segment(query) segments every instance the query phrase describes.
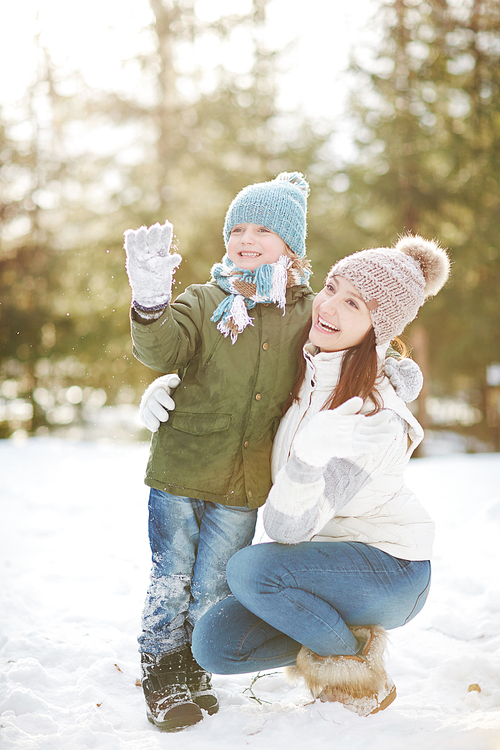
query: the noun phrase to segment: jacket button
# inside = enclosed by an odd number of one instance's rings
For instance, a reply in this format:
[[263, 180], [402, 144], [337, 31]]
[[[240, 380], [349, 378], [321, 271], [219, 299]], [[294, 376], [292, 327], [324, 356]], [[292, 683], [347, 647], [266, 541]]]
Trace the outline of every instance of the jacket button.
[[269, 349], [269, 343], [265, 342], [264, 344], [263, 342], [262, 349], [266, 351]]
[[246, 440], [243, 445], [244, 445], [245, 449], [246, 448], [249, 446], [249, 442], [250, 441]]
[[257, 393], [255, 396], [255, 400], [260, 401], [262, 399], [262, 395], [261, 393]]
[[249, 498], [252, 498], [252, 492], [250, 491], [249, 490], [247, 494]]

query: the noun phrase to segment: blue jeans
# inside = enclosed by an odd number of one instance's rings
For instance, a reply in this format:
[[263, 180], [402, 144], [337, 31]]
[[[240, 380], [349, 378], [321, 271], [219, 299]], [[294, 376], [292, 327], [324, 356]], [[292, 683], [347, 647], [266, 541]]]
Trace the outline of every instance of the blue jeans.
[[151, 488], [149, 499], [149, 538], [152, 554], [152, 571], [142, 617], [142, 631], [138, 639], [140, 651], [159, 655], [178, 650], [190, 642], [193, 628], [196, 622], [210, 607], [230, 593], [226, 578], [226, 566], [233, 553], [252, 543], [258, 511], [244, 507], [233, 507], [174, 495]]
[[409, 561], [396, 558], [370, 545], [348, 542], [305, 542], [295, 545], [271, 543], [256, 545], [240, 551], [230, 561], [227, 567], [227, 579], [233, 594], [214, 606], [200, 619], [193, 632], [192, 647], [195, 658], [207, 670], [220, 674], [252, 672], [294, 664], [302, 643], [319, 655], [355, 654], [360, 646], [347, 626], [377, 624], [387, 629], [403, 626], [418, 613], [425, 603], [430, 583], [430, 561]]

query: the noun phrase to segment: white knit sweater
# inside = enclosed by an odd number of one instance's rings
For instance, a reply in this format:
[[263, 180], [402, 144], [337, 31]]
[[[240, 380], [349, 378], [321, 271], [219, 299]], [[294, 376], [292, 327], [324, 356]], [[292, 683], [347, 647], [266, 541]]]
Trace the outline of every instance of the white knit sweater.
[[[310, 343], [304, 349], [306, 360], [306, 374], [298, 402], [290, 408], [282, 421], [274, 442], [272, 463], [274, 483], [264, 508], [264, 526], [269, 537], [279, 542], [292, 544], [304, 541], [356, 541], [370, 544], [402, 559], [418, 560], [431, 558], [434, 533], [434, 524], [413, 493], [404, 485], [403, 472], [413, 451], [423, 438], [422, 428], [385, 377], [379, 389], [385, 409], [391, 410], [392, 418], [398, 429], [388, 440], [373, 453], [345, 458], [332, 457], [324, 468], [313, 468], [299, 459], [293, 452], [293, 438], [324, 405], [338, 381], [343, 352], [318, 353]], [[377, 347], [381, 365], [387, 346]]]

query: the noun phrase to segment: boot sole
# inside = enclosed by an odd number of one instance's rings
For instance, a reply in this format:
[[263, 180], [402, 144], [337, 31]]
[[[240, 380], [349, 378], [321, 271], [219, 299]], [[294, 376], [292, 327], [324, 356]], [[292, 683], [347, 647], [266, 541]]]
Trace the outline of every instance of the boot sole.
[[395, 700], [397, 696], [396, 687], [394, 686], [390, 693], [386, 697], [374, 711], [372, 711], [370, 715], [375, 714], [387, 708]]
[[162, 731], [173, 732], [180, 731], [199, 722], [204, 718], [200, 708], [194, 704], [182, 704], [171, 708], [168, 712], [169, 718], [162, 721], [155, 719], [148, 711], [147, 716], [149, 721]]
[[220, 707], [218, 702], [214, 704], [206, 704], [202, 698], [198, 699], [193, 697], [193, 701], [199, 706], [199, 708], [205, 711], [210, 715], [213, 715], [218, 712]]

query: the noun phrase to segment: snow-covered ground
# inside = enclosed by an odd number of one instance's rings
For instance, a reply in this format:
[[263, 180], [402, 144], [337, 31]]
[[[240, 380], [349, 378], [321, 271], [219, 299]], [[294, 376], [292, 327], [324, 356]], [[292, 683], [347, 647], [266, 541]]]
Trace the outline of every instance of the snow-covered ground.
[[372, 717], [360, 718], [335, 704], [312, 703], [303, 687], [288, 685], [280, 671], [259, 678], [250, 686], [255, 675], [214, 677], [221, 699], [221, 712], [178, 734], [163, 734], [146, 720], [141, 689], [135, 685], [140, 672], [135, 640], [149, 571], [149, 552], [146, 527], [147, 488], [141, 483], [148, 451], [147, 444], [88, 443], [39, 438], [22, 442], [0, 441], [0, 572], [0, 747], [6, 750], [149, 750], [166, 749], [233, 750], [246, 747], [279, 750], [299, 747], [353, 750], [500, 750], [500, 454], [438, 456], [412, 460], [407, 477], [435, 518], [438, 528], [431, 595], [422, 613], [408, 626], [391, 632], [388, 666], [398, 688], [398, 699], [389, 709]]

